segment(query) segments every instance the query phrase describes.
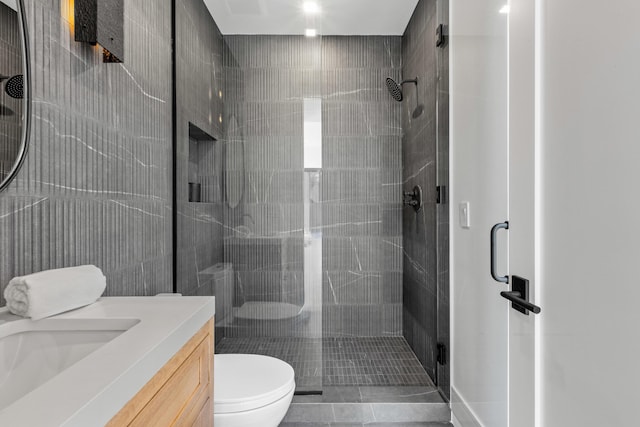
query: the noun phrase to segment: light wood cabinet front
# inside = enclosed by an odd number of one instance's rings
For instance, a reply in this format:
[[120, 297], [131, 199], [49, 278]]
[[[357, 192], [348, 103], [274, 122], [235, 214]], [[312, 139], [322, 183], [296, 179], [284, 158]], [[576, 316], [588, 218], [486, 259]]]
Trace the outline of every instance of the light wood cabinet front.
[[201, 330], [192, 337], [189, 341], [138, 393], [108, 424], [109, 427], [124, 426], [147, 427], [182, 426], [213, 427], [213, 337], [214, 323], [212, 318]]

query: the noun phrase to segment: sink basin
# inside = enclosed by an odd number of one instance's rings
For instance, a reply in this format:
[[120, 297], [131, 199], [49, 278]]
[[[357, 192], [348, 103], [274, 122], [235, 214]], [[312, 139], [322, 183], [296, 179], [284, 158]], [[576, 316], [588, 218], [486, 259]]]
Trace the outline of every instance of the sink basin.
[[0, 410], [10, 405], [102, 346], [139, 323], [139, 319], [45, 319], [38, 321], [24, 319], [0, 323]]

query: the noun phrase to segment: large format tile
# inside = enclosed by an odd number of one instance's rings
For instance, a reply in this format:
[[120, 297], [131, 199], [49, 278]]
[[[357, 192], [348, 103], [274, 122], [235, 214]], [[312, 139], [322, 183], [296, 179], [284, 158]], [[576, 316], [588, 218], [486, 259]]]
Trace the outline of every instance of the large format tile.
[[435, 421], [439, 422], [450, 420], [450, 410], [448, 404], [442, 403], [371, 403], [376, 421], [385, 422], [412, 422]]
[[[434, 378], [437, 367], [435, 354], [439, 337], [438, 322], [438, 293], [439, 273], [444, 265], [438, 263], [439, 250], [446, 250], [438, 241], [437, 209], [443, 212], [436, 204], [436, 186], [444, 183], [437, 176], [443, 164], [438, 162], [437, 152], [439, 148], [437, 130], [446, 125], [436, 111], [437, 106], [438, 72], [437, 49], [433, 40], [438, 21], [436, 17], [437, 13], [436, 0], [420, 0], [402, 38], [403, 78], [418, 78], [418, 86], [407, 87], [407, 98], [402, 120], [404, 130], [403, 143], [403, 173], [404, 191], [409, 191], [417, 184], [423, 189], [424, 208], [418, 214], [406, 207], [403, 212], [403, 267], [403, 330], [404, 336], [429, 374]], [[416, 104], [422, 105], [423, 113], [415, 118], [412, 113]]]
[[[15, 180], [4, 190], [0, 199], [3, 262], [0, 266], [0, 283], [7, 284], [12, 277], [47, 269], [95, 263], [107, 276], [107, 295], [147, 295], [171, 291], [172, 214], [171, 203], [171, 8], [169, 3], [158, 3], [148, 0], [126, 3], [125, 31], [128, 35], [125, 47], [125, 64], [103, 64], [101, 52], [73, 39], [73, 33], [59, 2], [24, 0], [30, 44], [31, 82], [29, 88], [31, 99], [30, 137], [26, 158]], [[154, 271], [147, 269], [162, 263], [166, 265]], [[0, 306], [5, 303], [0, 291]]]
[[289, 422], [282, 422], [279, 427], [452, 427], [452, 424], [447, 422], [413, 422], [387, 423], [385, 422], [381, 423], [377, 422], [367, 423], [319, 423], [311, 422], [307, 423]]
[[450, 419], [450, 411], [448, 405], [444, 403], [340, 403], [333, 404], [328, 403], [292, 403], [282, 423], [327, 423], [331, 425], [339, 423], [359, 423], [367, 425], [374, 423], [419, 423], [430, 422], [447, 423]]

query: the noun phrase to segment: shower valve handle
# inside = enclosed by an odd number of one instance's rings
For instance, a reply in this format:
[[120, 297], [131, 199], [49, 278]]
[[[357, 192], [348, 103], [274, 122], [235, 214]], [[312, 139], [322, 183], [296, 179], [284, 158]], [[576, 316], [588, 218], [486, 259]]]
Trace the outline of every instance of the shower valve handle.
[[413, 191], [407, 192], [403, 192], [403, 204], [409, 206], [413, 207], [413, 208], [417, 213], [422, 207], [422, 189], [418, 186], [414, 186]]

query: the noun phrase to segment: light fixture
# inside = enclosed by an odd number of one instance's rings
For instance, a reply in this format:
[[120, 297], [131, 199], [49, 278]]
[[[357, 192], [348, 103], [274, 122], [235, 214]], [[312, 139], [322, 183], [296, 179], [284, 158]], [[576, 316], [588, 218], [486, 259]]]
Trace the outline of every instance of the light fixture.
[[510, 10], [510, 6], [509, 4], [505, 4], [499, 11], [499, 13], [504, 14], [509, 14]]
[[308, 14], [316, 14], [320, 12], [320, 10], [319, 6], [316, 2], [312, 1], [307, 1], [303, 3], [303, 11]]
[[73, 4], [74, 10], [74, 27], [75, 41], [82, 42], [87, 42], [93, 45], [99, 44], [103, 49], [103, 58], [104, 62], [123, 62], [124, 58], [124, 0], [74, 0]]
[[316, 29], [306, 29], [305, 34], [308, 37], [316, 37], [317, 33]]

